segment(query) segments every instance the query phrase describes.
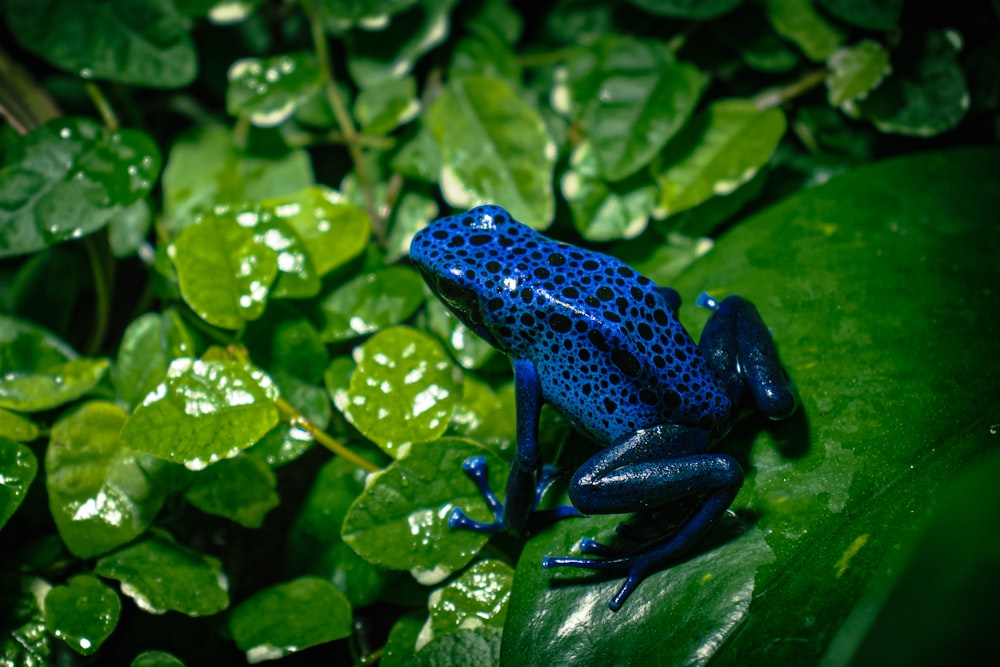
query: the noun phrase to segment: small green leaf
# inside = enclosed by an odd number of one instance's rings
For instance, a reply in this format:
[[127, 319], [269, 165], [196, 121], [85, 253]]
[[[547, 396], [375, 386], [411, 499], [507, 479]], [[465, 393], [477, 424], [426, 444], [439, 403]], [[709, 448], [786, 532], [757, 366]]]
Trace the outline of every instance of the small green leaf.
[[71, 578], [67, 585], [51, 588], [45, 598], [45, 620], [48, 631], [65, 642], [76, 652], [86, 656], [94, 654], [115, 629], [121, 609], [120, 597], [97, 578], [90, 575], [80, 575]]
[[[450, 11], [456, 0], [378, 0], [374, 3], [360, 3], [350, 0], [337, 0], [337, 4], [347, 5], [352, 9], [340, 12], [334, 17], [341, 28], [345, 17], [359, 11], [364, 12], [370, 16], [377, 6], [389, 2], [394, 2], [397, 8], [392, 13], [409, 6], [407, 10], [394, 16], [387, 27], [380, 23], [377, 30], [355, 30], [344, 35], [348, 50], [347, 66], [352, 78], [363, 88], [376, 82], [409, 74], [418, 58], [439, 44], [448, 36]], [[385, 12], [381, 17], [383, 22], [389, 12]]]
[[292, 228], [304, 244], [317, 274], [321, 276], [339, 267], [356, 256], [365, 248], [370, 232], [370, 224], [367, 214], [360, 208], [352, 204], [341, 194], [322, 186], [313, 186], [291, 196], [263, 200], [261, 206]]
[[95, 571], [98, 575], [120, 581], [122, 593], [132, 598], [138, 607], [149, 613], [160, 614], [173, 610], [194, 617], [216, 614], [229, 606], [228, 581], [217, 560], [186, 548], [162, 536], [152, 536], [134, 543], [98, 560]]
[[[407, 667], [459, 667], [463, 665], [475, 665], [479, 667], [498, 667], [501, 663], [501, 641], [502, 631], [492, 627], [484, 627], [477, 630], [460, 630], [440, 637], [425, 647], [406, 663]], [[522, 657], [514, 658], [514, 662], [505, 664], [524, 664]]]
[[5, 665], [21, 667], [51, 667], [56, 661], [57, 643], [46, 629], [44, 614], [44, 598], [51, 585], [40, 578], [24, 576], [7, 572], [0, 579], [0, 599], [5, 600], [2, 630], [0, 637], [0, 660]]
[[166, 651], [145, 651], [134, 658], [129, 667], [185, 667], [185, 664], [175, 656], [167, 652]]
[[493, 559], [478, 561], [448, 585], [432, 593], [428, 605], [430, 616], [431, 637], [435, 638], [462, 629], [472, 630], [487, 626], [502, 630], [506, 615], [508, 602], [514, 578], [514, 570], [502, 561]]
[[843, 42], [845, 36], [843, 31], [825, 18], [817, 11], [811, 0], [764, 0], [764, 8], [770, 22], [780, 35], [796, 44], [808, 58], [814, 61], [822, 61], [828, 58]]
[[354, 114], [364, 133], [373, 135], [386, 134], [413, 119], [420, 112], [420, 104], [417, 99], [416, 82], [412, 77], [400, 77], [382, 80], [362, 89], [355, 101]]
[[751, 100], [732, 99], [716, 101], [696, 118], [667, 148], [660, 161], [656, 175], [660, 190], [659, 200], [654, 214], [663, 217], [690, 208], [715, 196], [729, 194], [753, 177], [768, 161], [784, 134], [787, 125], [784, 115], [778, 108], [759, 110]]
[[57, 243], [82, 237], [104, 227], [111, 219], [148, 194], [159, 175], [161, 159], [157, 146], [146, 133], [133, 130], [106, 131], [97, 123], [89, 119], [65, 117], [51, 120], [18, 139], [10, 148], [0, 168], [0, 258], [36, 252]]
[[589, 142], [584, 141], [578, 144], [570, 158], [570, 166], [561, 179], [561, 190], [570, 207], [574, 225], [583, 237], [591, 241], [602, 241], [632, 238], [645, 231], [656, 196], [656, 187], [647, 174], [642, 174], [619, 183], [609, 183], [601, 178], [598, 172], [597, 157]]
[[390, 223], [390, 230], [387, 246], [386, 263], [392, 263], [408, 255], [410, 243], [414, 235], [438, 216], [438, 204], [435, 199], [420, 193], [408, 191], [404, 191], [393, 210], [393, 214]]
[[176, 310], [168, 309], [163, 314], [147, 313], [134, 320], [125, 330], [116, 360], [111, 372], [111, 378], [120, 396], [130, 406], [136, 406], [162, 381], [171, 362], [176, 358], [191, 357], [194, 353], [194, 341]]
[[903, 0], [816, 0], [817, 4], [838, 18], [861, 28], [874, 31], [888, 31], [895, 27], [899, 19], [903, 5]]
[[710, 19], [730, 11], [742, 2], [742, 0], [629, 0], [630, 4], [637, 6], [652, 14], [675, 18], [701, 20]]
[[186, 303], [204, 320], [216, 326], [232, 329], [241, 328], [246, 321], [255, 319], [262, 314], [270, 287], [278, 275], [278, 255], [272, 248], [258, 240], [252, 230], [242, 227], [232, 219], [212, 216], [184, 230], [170, 247], [170, 255], [176, 269], [182, 295]]
[[350, 636], [352, 626], [352, 610], [346, 598], [328, 581], [315, 577], [304, 577], [261, 590], [235, 608], [229, 617], [229, 629], [238, 647], [245, 652], [249, 663], [276, 659], [307, 648]]
[[418, 273], [411, 268], [396, 265], [361, 275], [342, 285], [326, 297], [321, 304], [324, 321], [321, 337], [327, 342], [347, 340], [371, 333], [405, 320], [417, 309], [424, 299], [423, 282]]
[[452, 355], [463, 368], [471, 369], [480, 367], [498, 352], [495, 348], [475, 333], [455, 316], [447, 307], [436, 298], [431, 298], [427, 304], [427, 327], [442, 339]]
[[234, 361], [205, 361], [183, 358], [174, 361], [169, 368], [166, 379], [149, 394], [128, 420], [121, 433], [122, 440], [130, 447], [173, 462], [182, 463], [192, 470], [198, 470], [218, 460], [233, 456], [258, 441], [279, 422], [275, 403], [278, 393], [271, 379], [260, 370]]
[[233, 116], [247, 116], [254, 125], [262, 127], [273, 127], [281, 124], [318, 90], [321, 84], [321, 73], [313, 55], [309, 53], [294, 53], [261, 58], [246, 58], [235, 61], [229, 68], [226, 96], [227, 111]]
[[494, 392], [490, 386], [468, 374], [463, 381], [461, 403], [454, 413], [447, 433], [471, 439], [509, 458], [511, 457], [516, 440], [516, 402], [512, 383], [507, 383]]
[[441, 436], [447, 428], [453, 412], [460, 400], [461, 375], [435, 340], [413, 329], [402, 327], [395, 327], [380, 332], [354, 351], [359, 363], [351, 377], [345, 416], [365, 435], [394, 457], [402, 453], [402, 448], [416, 442], [428, 442]]
[[911, 136], [933, 136], [951, 129], [962, 120], [969, 108], [969, 96], [964, 74], [958, 60], [957, 53], [961, 40], [958, 34], [952, 31], [933, 30], [923, 34], [913, 34], [893, 55], [893, 73], [884, 80], [881, 85], [857, 105], [858, 115], [869, 119], [880, 131]]
[[166, 492], [150, 480], [141, 464], [137, 453], [123, 446], [119, 435], [128, 415], [115, 404], [94, 401], [87, 403], [57, 421], [53, 427], [45, 458], [46, 480], [50, 509], [60, 536], [70, 551], [78, 557], [87, 558], [104, 553], [130, 541], [145, 531], [160, 510]]
[[275, 476], [264, 462], [254, 457], [242, 455], [219, 461], [196, 474], [191, 485], [184, 494], [184, 498], [194, 506], [206, 513], [227, 518], [248, 528], [260, 528], [268, 512], [280, 504], [280, 500], [275, 490], [276, 482]]
[[371, 476], [363, 492], [350, 508], [343, 524], [343, 539], [360, 555], [368, 561], [390, 569], [409, 570], [422, 584], [433, 585], [466, 565], [486, 542], [489, 536], [471, 531], [453, 530], [446, 525], [451, 509], [458, 507], [475, 520], [486, 521], [493, 519], [474, 483], [461, 470], [462, 463], [472, 456], [486, 456], [489, 469], [491, 487], [502, 494], [509, 467], [491, 452], [469, 441], [456, 438], [444, 438], [435, 442], [415, 444], [401, 457], [384, 470]]
[[393, 158], [391, 164], [392, 169], [408, 177], [428, 183], [436, 183], [441, 170], [441, 156], [432, 133], [421, 123], [420, 129], [403, 145]]
[[307, 497], [295, 519], [289, 535], [287, 554], [287, 564], [290, 571], [319, 576], [335, 584], [355, 607], [367, 606], [374, 603], [387, 584], [385, 571], [367, 562], [345, 544], [340, 535], [341, 527], [350, 506], [363, 490], [367, 473], [358, 469], [354, 464], [340, 458], [333, 458], [325, 463], [318, 472]]
[[229, 131], [219, 125], [207, 125], [173, 143], [163, 174], [164, 205], [167, 230], [174, 234], [195, 223], [198, 213], [204, 213], [219, 204], [240, 204], [272, 198], [289, 196], [313, 185], [313, 176], [309, 156], [304, 150], [292, 150], [280, 156], [263, 157], [250, 154], [236, 146]]
[[18, 508], [26, 495], [31, 484], [37, 474], [38, 462], [31, 449], [0, 435], [0, 530], [5, 525]]
[[32, 422], [22, 416], [4, 409], [0, 408], [0, 437], [5, 437], [17, 442], [30, 442], [34, 440], [38, 437], [40, 432], [38, 427]]
[[36, 412], [59, 406], [81, 397], [96, 386], [109, 366], [108, 359], [79, 358], [68, 345], [40, 327], [12, 318], [0, 315], [0, 407], [23, 412]]
[[391, 630], [385, 644], [382, 657], [379, 663], [380, 667], [403, 667], [412, 656], [415, 651], [416, 642], [419, 634], [427, 619], [427, 612], [419, 610], [415, 610], [403, 616], [396, 621]]
[[830, 73], [826, 80], [828, 91], [828, 99], [831, 106], [843, 106], [850, 111], [853, 107], [852, 103], [859, 98], [864, 98], [869, 92], [877, 87], [891, 70], [888, 53], [880, 44], [871, 40], [863, 40], [852, 46], [838, 49], [829, 56], [827, 63]]
[[14, 35], [23, 46], [55, 65], [80, 76], [158, 88], [178, 88], [189, 84], [197, 75], [197, 57], [186, 20], [168, 0], [117, 0], [110, 2], [99, 0], [11, 0], [5, 4], [8, 23]]
[[122, 258], [134, 256], [145, 242], [152, 223], [152, 214], [149, 201], [142, 198], [124, 209], [109, 220], [108, 225], [108, 240], [113, 255], [117, 258]]
[[445, 89], [427, 109], [424, 122], [433, 135], [441, 154], [442, 164], [440, 177], [442, 192], [449, 204], [456, 208], [469, 208], [484, 202], [502, 202], [514, 217], [537, 229], [548, 228], [554, 214], [554, 200], [551, 188], [552, 175], [557, 149], [537, 110], [523, 101], [505, 80], [480, 76], [471, 76], [451, 80]]
[[572, 114], [582, 122], [586, 138], [590, 141], [599, 172], [606, 180], [617, 181], [633, 174], [649, 162], [684, 124], [696, 106], [701, 93], [703, 75], [695, 66], [678, 62], [666, 43], [608, 36], [585, 49], [576, 50], [567, 67], [567, 78], [573, 105]]

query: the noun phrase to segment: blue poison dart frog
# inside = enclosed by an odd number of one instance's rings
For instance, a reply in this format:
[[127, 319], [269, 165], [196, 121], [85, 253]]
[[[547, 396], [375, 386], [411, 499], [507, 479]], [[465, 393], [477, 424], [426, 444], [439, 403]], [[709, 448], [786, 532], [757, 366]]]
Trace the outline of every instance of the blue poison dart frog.
[[483, 457], [470, 458], [463, 466], [495, 513], [494, 522], [476, 522], [456, 508], [448, 520], [451, 527], [482, 532], [524, 530], [550, 474], [544, 473], [537, 438], [540, 406], [546, 401], [603, 448], [574, 472], [568, 490], [574, 508], [560, 508], [556, 515], [650, 512], [683, 497], [693, 498], [696, 507], [680, 527], [633, 550], [621, 550], [584, 537], [579, 551], [594, 558], [545, 557], [542, 567], [570, 566], [623, 573], [627, 579], [608, 604], [616, 611], [647, 575], [664, 567], [702, 537], [726, 511], [743, 483], [743, 472], [734, 457], [706, 450], [726, 434], [740, 408], [754, 406], [773, 419], [790, 417], [798, 405], [798, 396], [778, 357], [768, 330], [752, 303], [734, 295], [718, 302], [703, 294], [697, 302], [713, 311], [697, 346], [677, 319], [680, 297], [673, 289], [660, 287], [612, 256], [554, 241], [513, 219], [502, 207], [489, 205], [433, 222], [414, 237], [409, 254], [433, 291], [466, 325], [512, 359], [517, 409], [517, 446], [503, 504], [489, 487]]

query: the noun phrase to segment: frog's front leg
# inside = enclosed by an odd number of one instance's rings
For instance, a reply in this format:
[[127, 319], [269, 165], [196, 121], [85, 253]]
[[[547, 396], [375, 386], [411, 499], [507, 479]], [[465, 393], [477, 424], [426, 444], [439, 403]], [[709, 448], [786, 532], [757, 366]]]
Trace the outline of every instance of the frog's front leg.
[[542, 562], [543, 567], [571, 566], [628, 573], [626, 581], [608, 604], [616, 612], [644, 578], [674, 560], [706, 533], [725, 512], [735, 497], [743, 481], [743, 473], [738, 463], [729, 455], [703, 453], [710, 441], [710, 432], [702, 428], [680, 424], [669, 424], [641, 431], [596, 454], [576, 472], [568, 489], [573, 504], [584, 513], [619, 513], [648, 511], [687, 496], [696, 495], [702, 497], [698, 507], [676, 532], [627, 554], [588, 539], [581, 540], [580, 551], [600, 558], [545, 557]]
[[541, 385], [534, 364], [528, 360], [514, 359], [513, 364], [515, 387], [517, 426], [517, 448], [506, 487], [505, 504], [500, 502], [488, 484], [485, 457], [474, 457], [466, 460], [462, 467], [479, 488], [494, 514], [494, 521], [487, 523], [479, 522], [469, 518], [459, 507], [453, 510], [448, 522], [451, 528], [461, 528], [482, 532], [497, 532], [508, 528], [519, 531], [524, 529], [537, 501], [537, 497], [547, 480], [541, 480], [542, 462], [537, 436], [542, 397]]

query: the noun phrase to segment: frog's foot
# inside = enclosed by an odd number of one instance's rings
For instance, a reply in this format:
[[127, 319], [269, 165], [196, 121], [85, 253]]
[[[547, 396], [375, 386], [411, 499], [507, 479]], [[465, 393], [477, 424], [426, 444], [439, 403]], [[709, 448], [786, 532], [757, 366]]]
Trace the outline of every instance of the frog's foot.
[[[472, 519], [461, 508], [454, 508], [449, 516], [448, 524], [451, 529], [463, 529], [483, 533], [499, 532], [509, 527], [504, 504], [498, 498], [490, 486], [488, 479], [488, 465], [485, 456], [471, 457], [463, 462], [463, 470], [476, 485], [494, 516], [494, 520], [490, 522], [482, 522]], [[542, 497], [556, 476], [556, 469], [552, 466], [544, 466], [535, 487], [533, 503], [526, 523], [519, 526], [528, 530], [537, 530], [564, 518], [583, 515], [573, 506], [562, 506], [544, 510], [533, 509], [540, 503]]]
[[548, 557], [542, 558], [542, 568], [570, 566], [608, 572], [627, 572], [626, 580], [609, 602], [609, 608], [613, 611], [618, 611], [630, 595], [649, 574], [657, 569], [660, 559], [648, 553], [630, 556], [604, 557], [619, 554], [618, 550], [585, 537], [580, 544], [580, 552], [603, 557], [599, 558]]
[[455, 507], [449, 515], [448, 524], [451, 529], [463, 529], [483, 533], [493, 533], [505, 530], [504, 507], [488, 483], [488, 464], [485, 456], [475, 456], [465, 460], [462, 465], [462, 469], [476, 485], [495, 518], [492, 522], [482, 522], [472, 519], [460, 508]]

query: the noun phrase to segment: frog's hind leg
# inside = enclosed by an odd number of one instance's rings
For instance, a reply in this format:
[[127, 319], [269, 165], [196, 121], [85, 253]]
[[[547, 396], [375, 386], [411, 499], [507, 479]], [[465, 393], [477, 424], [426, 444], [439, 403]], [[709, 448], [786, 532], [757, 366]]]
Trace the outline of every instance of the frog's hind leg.
[[628, 554], [585, 537], [580, 544], [580, 551], [599, 558], [547, 557], [541, 562], [544, 568], [568, 566], [628, 573], [626, 581], [608, 604], [616, 612], [644, 578], [667, 565], [700, 539], [726, 511], [742, 485], [743, 473], [738, 463], [729, 455], [702, 453], [709, 441], [709, 433], [703, 429], [684, 425], [665, 425], [641, 431], [619, 443], [597, 453], [575, 474], [570, 487], [570, 496], [575, 506], [585, 513], [621, 513], [650, 510], [687, 496], [697, 495], [702, 499], [693, 514], [672, 534]]
[[713, 312], [702, 333], [699, 343], [700, 350], [737, 410], [748, 403], [748, 397], [759, 410], [772, 419], [785, 419], [793, 413], [799, 402], [797, 391], [780, 361], [770, 332], [753, 304], [739, 296], [730, 296], [719, 303], [703, 292], [695, 302], [700, 306], [708, 308]]

